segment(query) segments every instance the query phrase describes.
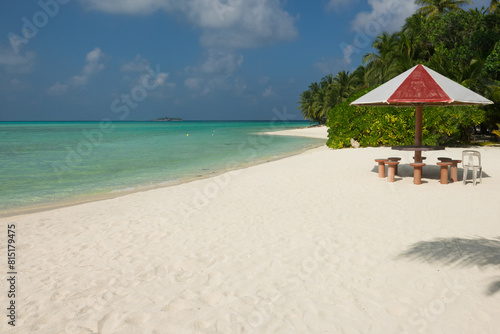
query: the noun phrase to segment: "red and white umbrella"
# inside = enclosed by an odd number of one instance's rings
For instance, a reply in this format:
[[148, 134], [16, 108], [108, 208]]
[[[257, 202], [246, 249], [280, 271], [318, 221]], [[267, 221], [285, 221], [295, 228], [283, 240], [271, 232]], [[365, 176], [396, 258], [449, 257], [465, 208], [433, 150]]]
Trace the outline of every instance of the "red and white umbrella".
[[[438, 73], [423, 65], [419, 64], [394, 78], [373, 90], [351, 103], [351, 105], [368, 106], [385, 106], [389, 105], [398, 106], [416, 106], [415, 139], [415, 146], [420, 148], [422, 139], [422, 114], [423, 106], [432, 106], [441, 105], [445, 106], [458, 105], [483, 105], [492, 104], [493, 102]], [[421, 152], [417, 150], [415, 158], [420, 161]]]
[[382, 106], [390, 105], [401, 106], [405, 106], [421, 104], [426, 106], [437, 105], [455, 105], [492, 104], [493, 102], [438, 73], [427, 67], [419, 64], [373, 90], [351, 103], [351, 105]]

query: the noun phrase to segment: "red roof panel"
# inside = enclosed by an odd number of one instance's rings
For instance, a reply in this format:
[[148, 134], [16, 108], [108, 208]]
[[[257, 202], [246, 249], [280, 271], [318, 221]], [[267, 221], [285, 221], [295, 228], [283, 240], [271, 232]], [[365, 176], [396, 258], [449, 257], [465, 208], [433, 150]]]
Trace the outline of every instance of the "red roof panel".
[[386, 102], [393, 103], [415, 103], [448, 102], [453, 102], [453, 98], [452, 100], [424, 68], [422, 65], [418, 65], [408, 76], [389, 98]]

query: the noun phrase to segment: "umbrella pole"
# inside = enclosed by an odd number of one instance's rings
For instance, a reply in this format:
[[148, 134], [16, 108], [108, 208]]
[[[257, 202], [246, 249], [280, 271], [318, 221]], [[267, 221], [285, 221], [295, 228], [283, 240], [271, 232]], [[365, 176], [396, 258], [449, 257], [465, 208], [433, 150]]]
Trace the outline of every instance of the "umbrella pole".
[[[415, 119], [415, 146], [419, 148], [422, 144], [422, 123], [423, 105], [421, 104], [417, 104], [416, 108]], [[421, 157], [421, 151], [415, 151], [415, 163], [420, 163], [422, 162]]]

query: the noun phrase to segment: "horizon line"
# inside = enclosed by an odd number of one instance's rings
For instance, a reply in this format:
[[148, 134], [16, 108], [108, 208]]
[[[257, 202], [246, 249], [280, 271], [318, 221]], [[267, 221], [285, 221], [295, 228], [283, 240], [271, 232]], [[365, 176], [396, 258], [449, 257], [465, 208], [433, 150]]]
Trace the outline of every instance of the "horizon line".
[[292, 119], [286, 120], [276, 120], [270, 119], [266, 120], [262, 119], [260, 120], [191, 120], [169, 121], [147, 120], [16, 120], [4, 121], [0, 120], [0, 123], [5, 123], [40, 122], [38, 123], [47, 122], [45, 123], [54, 122], [98, 122], [107, 121], [124, 123], [131, 122], [147, 122], [164, 123], [187, 122], [268, 122], [272, 121], [285, 122], [308, 122], [310, 121], [305, 119], [301, 120]]

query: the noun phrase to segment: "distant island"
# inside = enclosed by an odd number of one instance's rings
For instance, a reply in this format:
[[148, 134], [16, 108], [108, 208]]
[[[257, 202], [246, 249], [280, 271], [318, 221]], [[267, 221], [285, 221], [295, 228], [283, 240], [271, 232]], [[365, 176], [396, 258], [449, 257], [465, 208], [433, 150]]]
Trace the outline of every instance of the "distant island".
[[159, 118], [152, 121], [183, 121], [183, 119], [181, 118], [176, 118], [162, 117], [164, 118]]

